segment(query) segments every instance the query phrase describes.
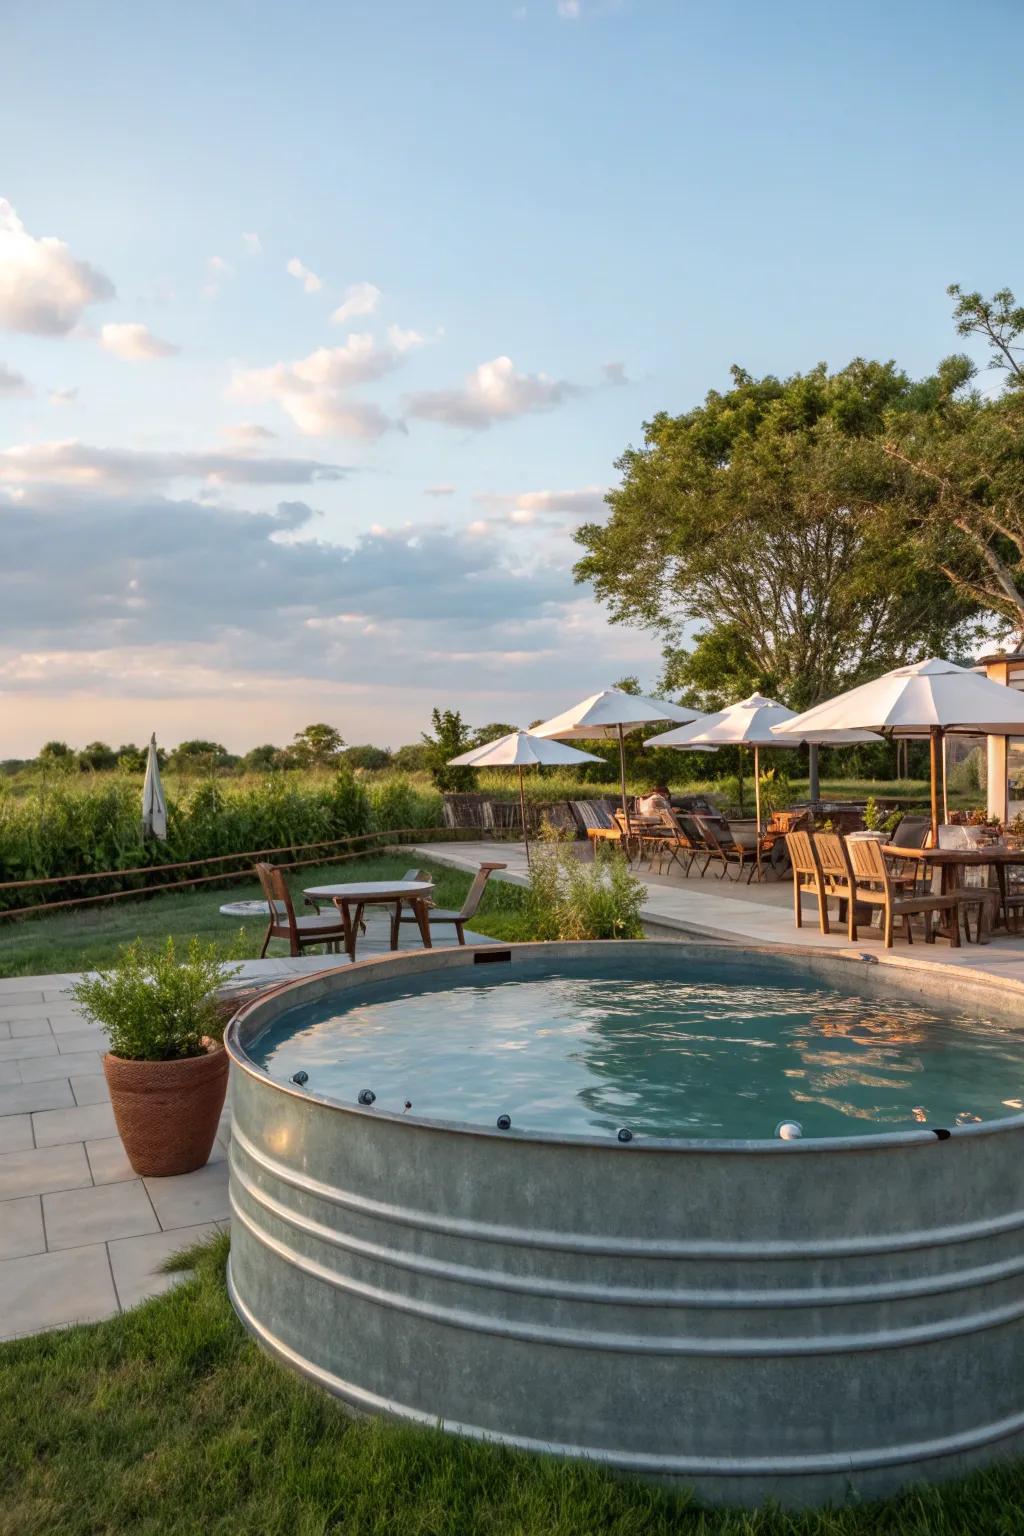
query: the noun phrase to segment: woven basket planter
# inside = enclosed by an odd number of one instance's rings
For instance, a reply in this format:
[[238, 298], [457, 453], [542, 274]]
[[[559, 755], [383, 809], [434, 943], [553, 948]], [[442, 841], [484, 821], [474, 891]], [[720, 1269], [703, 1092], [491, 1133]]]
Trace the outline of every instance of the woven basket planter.
[[173, 1061], [134, 1061], [108, 1054], [102, 1059], [116, 1124], [133, 1170], [140, 1176], [169, 1176], [193, 1171], [207, 1164], [214, 1142], [228, 1083], [228, 1057], [222, 1045], [210, 1040], [205, 1055]]

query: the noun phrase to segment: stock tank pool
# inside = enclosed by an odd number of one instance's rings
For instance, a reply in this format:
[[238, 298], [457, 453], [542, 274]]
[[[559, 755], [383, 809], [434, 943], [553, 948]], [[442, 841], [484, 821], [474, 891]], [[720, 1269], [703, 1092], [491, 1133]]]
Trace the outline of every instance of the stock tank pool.
[[[1020, 988], [907, 961], [881, 965], [852, 951], [754, 950], [719, 944], [652, 941], [469, 948], [406, 953], [301, 979], [255, 1001], [232, 1021], [231, 1296], [241, 1317], [266, 1349], [357, 1408], [524, 1448], [589, 1458], [613, 1469], [688, 1483], [714, 1501], [813, 1503], [889, 1492], [915, 1480], [945, 1477], [1024, 1447], [1024, 1044]], [[803, 1140], [774, 1138], [779, 1120], [800, 1121]]]

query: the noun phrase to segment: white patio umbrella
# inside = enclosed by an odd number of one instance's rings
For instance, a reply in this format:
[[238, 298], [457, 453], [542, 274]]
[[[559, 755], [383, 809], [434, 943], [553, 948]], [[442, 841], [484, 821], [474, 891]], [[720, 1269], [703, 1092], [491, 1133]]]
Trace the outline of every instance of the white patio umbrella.
[[149, 745], [142, 799], [142, 813], [143, 833], [165, 841], [167, 834], [167, 811], [160, 777], [155, 734], [154, 732]]
[[564, 746], [560, 742], [545, 740], [525, 731], [517, 730], [449, 760], [450, 766], [491, 767], [515, 766], [518, 770], [521, 814], [528, 863], [530, 856], [526, 813], [523, 771], [525, 766], [554, 765], [563, 766], [602, 761], [595, 755]]
[[624, 737], [626, 733], [665, 722], [690, 722], [700, 717], [698, 711], [640, 695], [634, 695], [612, 688], [590, 696], [568, 710], [532, 728], [532, 735], [563, 740], [618, 740], [620, 760], [620, 783], [623, 815], [628, 816], [625, 769]]
[[782, 741], [777, 733], [786, 725], [797, 720], [796, 713], [776, 702], [756, 693], [743, 701], [677, 729], [644, 741], [647, 747], [672, 747], [684, 750], [698, 750], [729, 745], [753, 748], [754, 758], [755, 801], [758, 836], [757, 861], [760, 868], [761, 807], [759, 753], [762, 747], [795, 746], [801, 741], [836, 744], [853, 744], [877, 741], [877, 736], [866, 730], [827, 730], [816, 733], [802, 733], [792, 742]]
[[806, 739], [804, 733], [856, 726], [881, 732], [888, 736], [918, 736], [927, 733], [930, 739], [931, 818], [933, 841], [937, 841], [940, 763], [945, 732], [992, 735], [1024, 735], [1024, 695], [977, 672], [937, 657], [899, 668], [810, 709], [777, 729], [776, 736]]

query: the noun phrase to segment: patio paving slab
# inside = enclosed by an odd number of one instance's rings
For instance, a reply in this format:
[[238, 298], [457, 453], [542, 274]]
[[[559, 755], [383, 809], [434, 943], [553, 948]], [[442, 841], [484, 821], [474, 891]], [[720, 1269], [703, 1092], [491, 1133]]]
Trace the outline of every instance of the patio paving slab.
[[34, 1147], [30, 1114], [0, 1116], [0, 1154], [28, 1149]]
[[29, 1112], [72, 1106], [74, 1101], [69, 1082], [65, 1077], [36, 1083], [8, 1085], [0, 1088], [0, 1117]]
[[110, 1097], [109, 1090], [104, 1076], [100, 1074], [82, 1076], [72, 1075], [70, 1081], [75, 1101], [80, 1106], [97, 1103], [108, 1102]]
[[116, 1314], [119, 1307], [105, 1244], [100, 1243], [62, 1253], [46, 1253], [10, 1260], [0, 1264], [0, 1338], [8, 1338], [74, 1323], [99, 1321]]
[[117, 1134], [112, 1108], [109, 1103], [100, 1103], [95, 1105], [57, 1109], [37, 1113], [32, 1116], [35, 1142], [38, 1148], [113, 1136]]
[[0, 1155], [0, 1199], [5, 1200], [23, 1195], [40, 1194], [56, 1190], [73, 1190], [91, 1185], [91, 1177], [83, 1143], [39, 1149], [34, 1148]]
[[6, 1026], [8, 1033], [7, 1038], [18, 1038], [41, 1037], [49, 1039], [53, 1034], [48, 1018], [41, 1017], [27, 1020], [17, 1019], [8, 1022]]
[[110, 1264], [120, 1305], [124, 1310], [166, 1291], [187, 1277], [188, 1271], [161, 1272], [160, 1265], [173, 1255], [213, 1236], [219, 1229], [216, 1223], [209, 1222], [170, 1231], [112, 1241], [109, 1245]]
[[137, 1176], [132, 1168], [119, 1136], [115, 1134], [108, 1137], [86, 1141], [85, 1146], [93, 1182], [98, 1185], [134, 1180]]
[[56, 1039], [51, 1035], [22, 1038], [11, 1038], [0, 1041], [0, 1061], [5, 1061], [59, 1054]]
[[102, 1058], [98, 1051], [29, 1057], [21, 1060], [16, 1064], [20, 1069], [20, 1080], [25, 1083], [45, 1080], [57, 1077], [69, 1077], [73, 1074], [88, 1075], [102, 1074]]
[[46, 1246], [40, 1197], [32, 1195], [0, 1203], [0, 1260], [12, 1259], [45, 1251]]
[[143, 1181], [156, 1211], [160, 1226], [166, 1230], [230, 1218], [230, 1207], [228, 1197], [228, 1163], [223, 1157], [193, 1173], [165, 1178], [148, 1178]]
[[159, 1231], [159, 1224], [142, 1181], [136, 1179], [132, 1183], [92, 1186], [78, 1190], [43, 1195], [43, 1210], [48, 1250], [57, 1250]]

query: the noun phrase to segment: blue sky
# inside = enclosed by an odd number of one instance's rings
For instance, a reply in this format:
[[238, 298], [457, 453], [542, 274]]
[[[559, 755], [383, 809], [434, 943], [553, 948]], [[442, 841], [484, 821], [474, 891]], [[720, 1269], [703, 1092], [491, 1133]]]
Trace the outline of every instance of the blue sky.
[[571, 582], [572, 528], [599, 513], [616, 457], [657, 409], [683, 410], [728, 381], [729, 364], [778, 373], [862, 355], [891, 357], [918, 373], [955, 348], [945, 284], [1021, 288], [1020, 119], [998, 69], [1024, 42], [1024, 14], [1014, 0], [834, 5], [737, 0], [525, 0], [145, 6], [7, 0], [0, 80], [0, 378], [0, 757], [34, 750], [41, 740], [213, 735], [239, 749], [327, 718], [350, 740], [415, 740], [434, 703], [460, 706], [470, 719], [529, 722], [630, 671], [653, 683], [660, 660], [652, 637], [607, 626], [594, 600]]

